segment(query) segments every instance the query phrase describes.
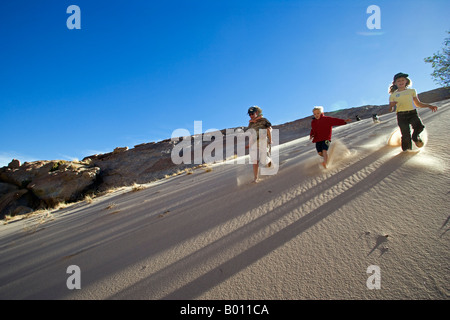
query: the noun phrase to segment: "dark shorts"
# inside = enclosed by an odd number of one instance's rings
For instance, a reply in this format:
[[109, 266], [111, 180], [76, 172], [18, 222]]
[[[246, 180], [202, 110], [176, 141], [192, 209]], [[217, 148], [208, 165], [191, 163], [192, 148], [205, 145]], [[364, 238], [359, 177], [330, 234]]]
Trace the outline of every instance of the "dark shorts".
[[318, 153], [322, 152], [324, 150], [328, 150], [329, 147], [331, 142], [330, 140], [326, 140], [322, 141], [316, 142], [316, 149]]

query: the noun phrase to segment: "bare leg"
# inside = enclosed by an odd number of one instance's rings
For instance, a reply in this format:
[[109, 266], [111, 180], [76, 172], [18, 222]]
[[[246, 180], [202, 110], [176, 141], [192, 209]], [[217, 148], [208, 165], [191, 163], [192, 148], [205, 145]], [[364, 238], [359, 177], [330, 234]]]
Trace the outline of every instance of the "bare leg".
[[254, 180], [254, 182], [258, 182], [258, 177], [259, 165], [257, 164], [253, 164]]
[[322, 164], [324, 167], [325, 168], [327, 167], [328, 157], [328, 155], [327, 150], [323, 150], [322, 152], [323, 156], [323, 160], [324, 160], [322, 163]]

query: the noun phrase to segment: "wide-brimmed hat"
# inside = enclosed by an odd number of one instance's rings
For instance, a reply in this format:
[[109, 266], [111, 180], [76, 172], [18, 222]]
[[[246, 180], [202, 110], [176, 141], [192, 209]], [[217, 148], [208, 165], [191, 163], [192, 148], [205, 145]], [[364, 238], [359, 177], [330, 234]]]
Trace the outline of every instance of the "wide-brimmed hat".
[[394, 78], [393, 80], [395, 81], [399, 78], [406, 78], [410, 75], [401, 72], [399, 74], [398, 72], [395, 76], [394, 74]]

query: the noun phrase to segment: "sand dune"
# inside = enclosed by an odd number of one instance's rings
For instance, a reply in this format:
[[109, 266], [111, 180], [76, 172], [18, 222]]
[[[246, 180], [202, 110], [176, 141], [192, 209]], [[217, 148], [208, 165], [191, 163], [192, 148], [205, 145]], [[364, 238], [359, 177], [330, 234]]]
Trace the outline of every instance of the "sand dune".
[[[450, 99], [437, 103], [440, 111], [419, 110], [426, 127], [427, 145], [420, 150], [403, 153], [399, 146], [388, 145], [388, 139], [397, 128], [395, 113], [383, 115], [379, 124], [364, 120], [333, 129], [333, 160], [328, 170], [322, 170], [314, 146], [306, 136], [279, 146], [279, 170], [275, 176], [265, 176], [260, 184], [252, 184], [252, 166], [227, 164], [215, 165], [210, 173], [200, 169], [193, 173], [149, 185], [147, 189], [135, 192], [119, 191], [97, 199], [90, 203], [80, 203], [46, 216], [0, 226], [0, 299], [435, 299], [448, 300], [450, 291], [449, 186], [450, 181], [448, 144], [450, 111]], [[66, 283], [70, 264], [79, 266], [81, 273], [81, 289], [68, 290]], [[380, 289], [369, 289], [367, 283], [371, 274], [366, 271], [371, 266], [378, 266], [380, 273]]]

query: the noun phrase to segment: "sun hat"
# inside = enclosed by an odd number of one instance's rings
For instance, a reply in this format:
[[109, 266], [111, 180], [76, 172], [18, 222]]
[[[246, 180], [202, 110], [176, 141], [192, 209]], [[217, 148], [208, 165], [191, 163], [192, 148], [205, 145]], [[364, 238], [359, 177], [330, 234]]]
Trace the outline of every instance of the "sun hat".
[[248, 109], [248, 113], [249, 115], [257, 112], [260, 113], [262, 112], [261, 108], [260, 108], [257, 106], [252, 106]]
[[399, 78], [403, 78], [402, 77], [406, 78], [410, 75], [401, 72], [399, 73], [398, 73], [395, 75], [393, 80], [395, 81]]

